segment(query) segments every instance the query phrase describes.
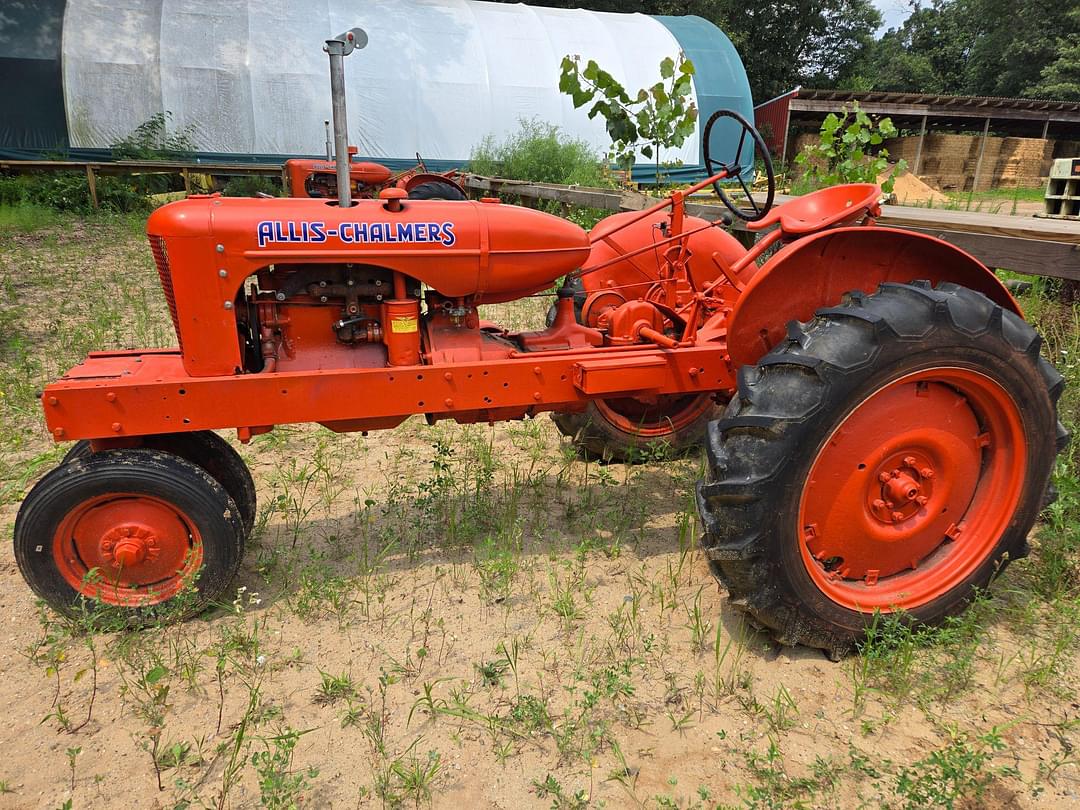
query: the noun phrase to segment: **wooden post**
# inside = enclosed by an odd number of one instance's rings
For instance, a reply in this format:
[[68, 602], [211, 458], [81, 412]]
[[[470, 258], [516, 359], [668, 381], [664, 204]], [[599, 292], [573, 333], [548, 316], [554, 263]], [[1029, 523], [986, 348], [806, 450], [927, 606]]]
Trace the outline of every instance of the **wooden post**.
[[185, 195], [190, 195], [191, 191], [189, 171], [186, 167], [182, 169], [182, 175], [184, 187]]
[[98, 199], [96, 189], [96, 180], [93, 167], [89, 164], [87, 164], [85, 169], [92, 206], [95, 210], [99, 207]]
[[1048, 136], [1048, 129], [1050, 120], [1048, 117], [1044, 124], [1041, 139], [1046, 140]]
[[988, 136], [988, 132], [990, 121], [989, 117], [985, 119], [983, 132], [980, 144], [979, 154], [972, 186], [972, 192], [977, 191]]
[[925, 137], [927, 133], [927, 125], [928, 117], [925, 114], [922, 116], [921, 127], [912, 174], [919, 175], [921, 168], [921, 161], [923, 150]]

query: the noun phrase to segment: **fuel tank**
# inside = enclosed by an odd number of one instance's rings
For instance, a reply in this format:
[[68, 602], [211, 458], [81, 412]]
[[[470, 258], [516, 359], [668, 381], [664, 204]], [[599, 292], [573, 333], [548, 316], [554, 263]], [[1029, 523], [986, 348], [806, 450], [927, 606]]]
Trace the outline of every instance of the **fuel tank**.
[[[496, 202], [403, 200], [398, 211], [384, 200], [360, 200], [348, 209], [341, 209], [335, 200], [283, 198], [259, 199], [195, 196], [158, 208], [146, 225], [149, 236], [163, 238], [171, 256], [173, 239], [203, 239], [215, 252], [249, 268], [249, 276], [261, 267], [277, 263], [353, 263], [374, 265], [399, 271], [449, 297], [474, 296], [480, 304], [502, 302], [545, 289], [567, 272], [578, 269], [591, 251], [587, 234], [578, 225], [542, 212]], [[217, 274], [217, 266], [200, 263], [170, 263], [174, 285], [188, 275], [207, 277]]]
[[[670, 213], [663, 209], [643, 218], [637, 212], [626, 212], [612, 215], [599, 222], [590, 233], [593, 244], [588, 266], [598, 265], [652, 244], [661, 242], [669, 235], [666, 229]], [[736, 239], [719, 227], [709, 227], [710, 223], [697, 217], [687, 216], [684, 221], [684, 232], [691, 233], [687, 241], [691, 256], [688, 263], [688, 269], [697, 289], [701, 289], [721, 274], [716, 261], [731, 265], [747, 252]], [[610, 287], [617, 288], [627, 300], [645, 295], [654, 281], [659, 278], [664, 253], [671, 245], [666, 245], [611, 264], [602, 270], [582, 276], [584, 289], [590, 293]]]

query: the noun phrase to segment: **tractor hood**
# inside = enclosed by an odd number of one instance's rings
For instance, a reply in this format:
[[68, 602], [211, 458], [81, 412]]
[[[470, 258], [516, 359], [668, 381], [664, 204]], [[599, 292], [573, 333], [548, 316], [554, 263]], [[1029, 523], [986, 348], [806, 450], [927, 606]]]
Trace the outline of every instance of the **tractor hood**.
[[[146, 227], [152, 243], [161, 240], [170, 259], [172, 281], [177, 287], [216, 277], [221, 266], [227, 265], [236, 285], [262, 267], [273, 264], [350, 263], [374, 265], [399, 271], [450, 297], [473, 296], [482, 304], [505, 301], [549, 287], [556, 279], [581, 266], [590, 253], [588, 235], [574, 223], [538, 211], [487, 201], [402, 200], [399, 210], [384, 200], [361, 200], [344, 210], [336, 202], [318, 199], [255, 199], [197, 195], [159, 208], [151, 216]], [[181, 252], [193, 261], [176, 262]]]

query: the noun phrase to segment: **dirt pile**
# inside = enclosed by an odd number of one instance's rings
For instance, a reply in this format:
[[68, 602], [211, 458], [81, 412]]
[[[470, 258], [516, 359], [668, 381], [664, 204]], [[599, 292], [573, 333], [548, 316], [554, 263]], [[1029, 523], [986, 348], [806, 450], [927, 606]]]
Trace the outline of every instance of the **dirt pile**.
[[[923, 205], [930, 204], [937, 205], [949, 202], [949, 198], [944, 194], [928, 185], [911, 172], [905, 170], [896, 177], [893, 190], [897, 203], [901, 205]], [[878, 182], [883, 183], [889, 178], [892, 168], [879, 175]]]

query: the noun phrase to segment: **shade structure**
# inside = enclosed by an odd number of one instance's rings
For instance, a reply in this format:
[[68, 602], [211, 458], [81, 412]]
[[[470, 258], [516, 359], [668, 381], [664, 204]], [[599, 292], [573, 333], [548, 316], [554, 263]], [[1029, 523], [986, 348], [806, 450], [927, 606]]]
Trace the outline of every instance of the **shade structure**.
[[[559, 65], [565, 54], [595, 60], [632, 91], [657, 81], [660, 60], [683, 53], [695, 62], [694, 100], [704, 118], [722, 105], [752, 116], [752, 104], [744, 67], [729, 39], [711, 23], [698, 17], [665, 17], [544, 8], [467, 0], [318, 0], [67, 0], [24, 5], [21, 18], [0, 21], [0, 56], [10, 68], [9, 97], [33, 102], [33, 108], [15, 102], [0, 110], [0, 153], [70, 151], [92, 153], [104, 150], [155, 115], [166, 115], [170, 129], [187, 131], [201, 156], [262, 160], [323, 153], [330, 103], [324, 39], [356, 25], [369, 32], [369, 46], [345, 60], [350, 134], [361, 156], [394, 165], [411, 162], [419, 152], [432, 167], [462, 164], [485, 135], [500, 138], [518, 129], [522, 118], [548, 122], [604, 153], [610, 144], [601, 118], [591, 120], [558, 90]], [[695, 136], [678, 149], [664, 150], [663, 161], [681, 163], [684, 173], [701, 173], [701, 137]], [[638, 170], [651, 174], [648, 160]]]

